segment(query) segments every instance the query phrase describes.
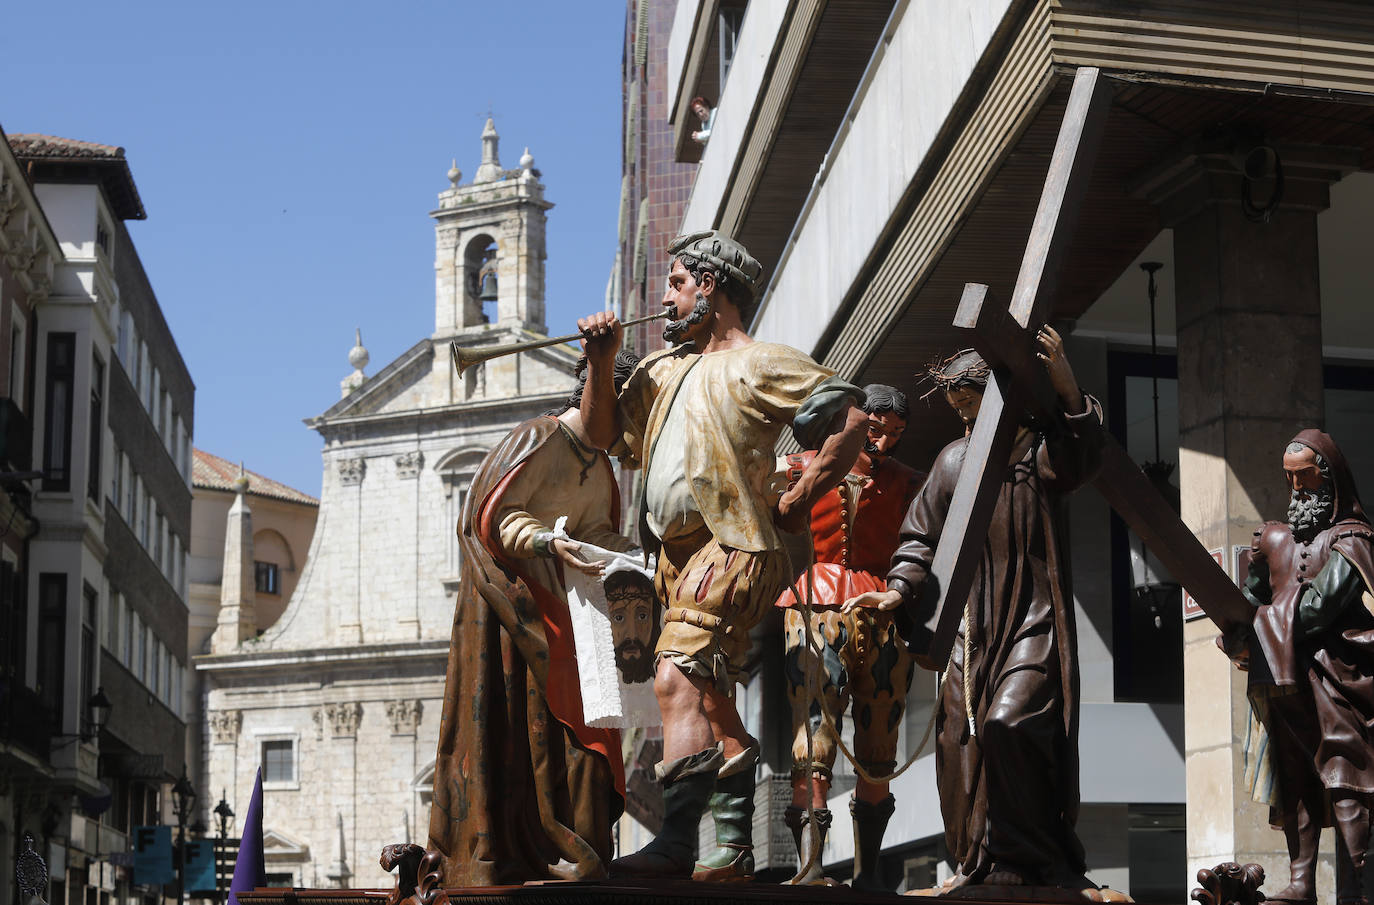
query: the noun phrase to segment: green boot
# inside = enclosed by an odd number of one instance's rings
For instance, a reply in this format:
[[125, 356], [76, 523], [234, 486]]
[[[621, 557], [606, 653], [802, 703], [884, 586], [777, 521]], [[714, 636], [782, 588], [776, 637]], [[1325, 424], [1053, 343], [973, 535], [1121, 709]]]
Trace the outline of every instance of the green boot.
[[614, 860], [608, 865], [612, 878], [637, 877], [687, 878], [692, 875], [700, 820], [716, 782], [716, 775], [724, 760], [718, 746], [655, 767], [663, 786], [664, 818], [660, 834], [640, 851]]
[[718, 882], [742, 881], [752, 879], [754, 872], [752, 837], [755, 782], [754, 767], [758, 759], [759, 749], [755, 745], [727, 761], [718, 773], [714, 790], [709, 800], [716, 831], [717, 849], [696, 862], [692, 878], [699, 881]]
[[855, 844], [853, 875], [850, 886], [854, 889], [877, 892], [892, 892], [890, 888], [884, 885], [879, 876], [879, 857], [883, 837], [889, 821], [895, 810], [895, 798], [890, 793], [883, 801], [870, 803], [851, 796], [850, 808], [853, 821]]

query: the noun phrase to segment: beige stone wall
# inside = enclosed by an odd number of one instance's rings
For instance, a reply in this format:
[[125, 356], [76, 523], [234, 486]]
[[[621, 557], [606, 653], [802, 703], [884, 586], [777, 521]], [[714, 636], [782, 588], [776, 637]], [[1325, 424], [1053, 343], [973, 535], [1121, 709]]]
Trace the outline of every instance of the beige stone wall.
[[328, 875], [339, 856], [339, 818], [343, 821], [343, 855], [354, 886], [390, 886], [390, 880], [376, 863], [382, 847], [396, 841], [424, 842], [429, 810], [422, 803], [435, 750], [442, 695], [444, 651], [432, 645], [425, 649], [409, 649], [364, 656], [363, 663], [321, 657], [279, 658], [268, 671], [241, 678], [224, 676], [226, 684], [209, 692], [208, 773], [213, 790], [227, 789], [226, 797], [241, 821], [246, 813], [264, 740], [291, 740], [295, 751], [295, 780], [264, 785], [263, 824], [266, 836], [289, 840], [303, 853], [269, 849], [269, 873], [294, 871], [296, 883], [313, 886], [336, 885]]
[[[257, 594], [257, 617], [260, 630], [270, 627], [280, 615], [300, 578], [315, 531], [318, 507], [255, 495], [250, 491], [246, 501], [252, 509], [256, 559], [277, 562], [280, 567], [281, 594], [275, 595]], [[191, 543], [188, 553], [189, 604], [192, 611], [192, 624], [189, 650], [192, 655], [201, 652], [209, 631], [213, 631], [223, 570], [226, 517], [235, 496], [232, 492], [196, 487], [193, 494]], [[263, 556], [256, 553], [261, 538]], [[197, 636], [197, 625], [202, 623], [202, 634]], [[197, 615], [209, 618], [197, 620]]]

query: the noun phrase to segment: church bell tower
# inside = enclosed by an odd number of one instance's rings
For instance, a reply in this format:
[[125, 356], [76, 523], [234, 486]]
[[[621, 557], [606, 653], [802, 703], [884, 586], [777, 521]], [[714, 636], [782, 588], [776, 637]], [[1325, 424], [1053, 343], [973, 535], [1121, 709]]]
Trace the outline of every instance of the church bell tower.
[[545, 245], [546, 211], [554, 205], [544, 199], [544, 188], [527, 147], [516, 169], [502, 169], [498, 154], [499, 136], [490, 117], [482, 133], [482, 158], [471, 183], [465, 184], [455, 162], [447, 175], [451, 186], [439, 194], [439, 208], [430, 214], [436, 221], [436, 301], [435, 340], [482, 333], [494, 329], [545, 333]]

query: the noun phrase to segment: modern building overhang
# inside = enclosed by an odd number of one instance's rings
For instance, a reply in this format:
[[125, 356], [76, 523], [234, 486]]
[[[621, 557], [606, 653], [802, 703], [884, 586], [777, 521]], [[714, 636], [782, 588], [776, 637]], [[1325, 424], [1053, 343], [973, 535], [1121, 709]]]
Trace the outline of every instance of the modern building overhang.
[[[679, 77], [673, 121], [677, 160], [702, 163], [684, 220], [683, 231], [715, 227], [740, 239], [770, 274], [836, 132], [841, 129], [874, 47], [879, 44], [895, 5], [894, 0], [847, 0], [843, 4], [809, 0], [789, 4], [768, 0], [751, 3], [744, 23], [738, 57], [722, 93], [719, 85], [716, 19], [719, 3], [704, 0], [683, 6], [696, 9], [687, 56]], [[688, 136], [701, 125], [689, 108], [690, 99], [698, 94], [717, 100], [716, 119], [706, 152]], [[685, 21], [680, 14], [673, 38]]]
[[[950, 324], [965, 282], [985, 283], [1004, 304], [1015, 282], [1076, 67], [1097, 66], [1114, 88], [1113, 103], [1079, 221], [1062, 266], [1053, 317], [1076, 318], [1099, 297], [1161, 229], [1163, 214], [1150, 188], [1168, 178], [1171, 161], [1226, 155], [1215, 139], [1223, 127], [1246, 127], [1279, 149], [1289, 162], [1288, 198], [1320, 207], [1327, 183], [1352, 170], [1374, 167], [1374, 16], [1356, 16], [1354, 4], [1329, 2], [1271, 4], [1261, 11], [1234, 1], [1124, 5], [1101, 0], [982, 3], [1005, 8], [1001, 19], [982, 22], [982, 33], [939, 44], [940, 10], [920, 4], [898, 5], [881, 51], [862, 78], [853, 107], [795, 221], [753, 326], [756, 337], [795, 344], [858, 383], [880, 381], [908, 387], [921, 365], [964, 344]], [[940, 429], [914, 431], [907, 451], [917, 461], [929, 461], [938, 450], [915, 448], [956, 432], [952, 421]], [[913, 80], [912, 67], [941, 72], [944, 82]], [[936, 405], [929, 418], [953, 418]]]

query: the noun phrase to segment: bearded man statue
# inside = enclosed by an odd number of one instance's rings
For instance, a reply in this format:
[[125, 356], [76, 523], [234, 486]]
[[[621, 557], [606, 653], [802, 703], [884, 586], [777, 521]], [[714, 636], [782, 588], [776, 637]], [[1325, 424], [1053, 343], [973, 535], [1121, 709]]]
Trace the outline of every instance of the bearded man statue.
[[1268, 902], [1315, 904], [1318, 842], [1323, 825], [1337, 828], [1337, 902], [1366, 903], [1361, 883], [1370, 838], [1370, 801], [1374, 781], [1374, 631], [1374, 597], [1374, 531], [1360, 503], [1351, 472], [1337, 444], [1324, 432], [1304, 429], [1286, 448], [1282, 462], [1291, 493], [1287, 522], [1267, 521], [1255, 534], [1244, 592], [1256, 607], [1252, 633], [1245, 645], [1229, 645], [1238, 666], [1249, 671], [1249, 695], [1255, 720], [1246, 747], [1246, 769], [1255, 799], [1270, 803], [1270, 823], [1284, 832], [1290, 857], [1290, 886], [1265, 898]]

